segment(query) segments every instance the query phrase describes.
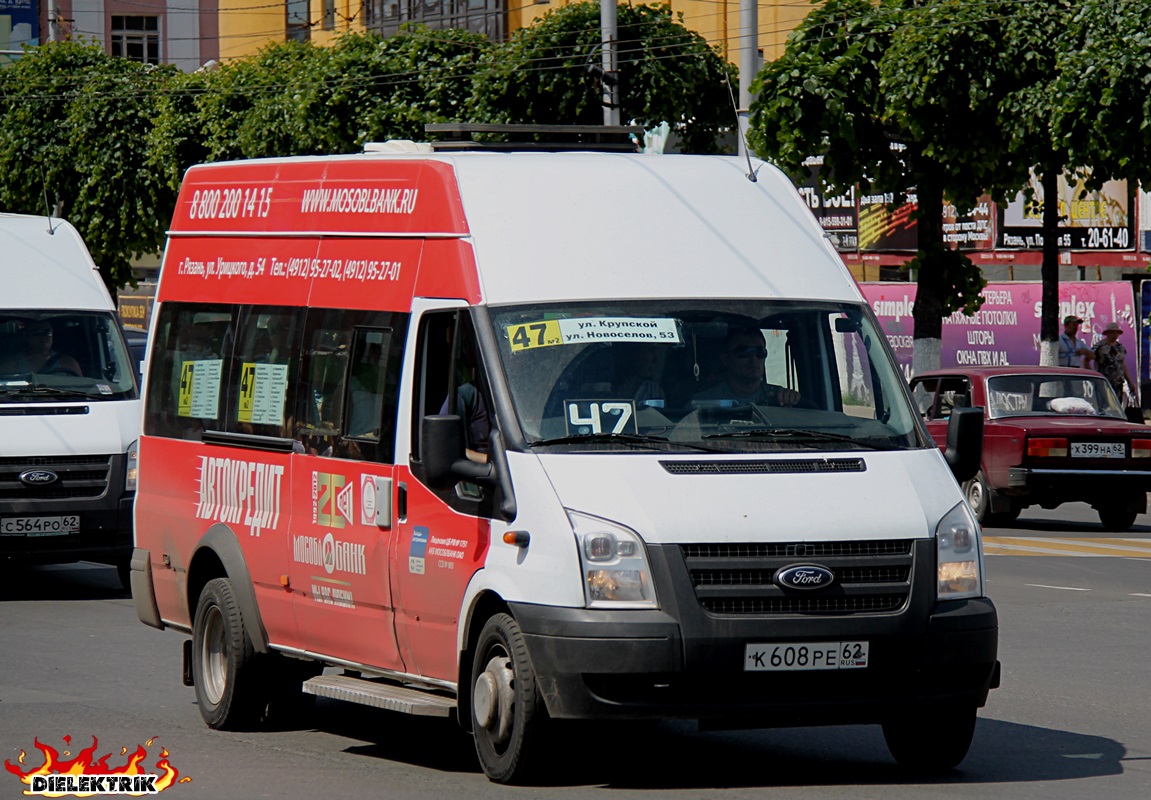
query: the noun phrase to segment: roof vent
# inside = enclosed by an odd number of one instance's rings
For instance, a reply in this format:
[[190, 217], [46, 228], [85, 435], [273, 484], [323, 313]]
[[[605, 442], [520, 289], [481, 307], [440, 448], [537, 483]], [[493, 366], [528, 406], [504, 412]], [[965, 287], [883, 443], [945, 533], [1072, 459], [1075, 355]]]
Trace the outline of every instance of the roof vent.
[[434, 150], [428, 143], [418, 143], [411, 140], [390, 140], [383, 142], [372, 142], [364, 144], [364, 152], [369, 153], [398, 154], [431, 154]]

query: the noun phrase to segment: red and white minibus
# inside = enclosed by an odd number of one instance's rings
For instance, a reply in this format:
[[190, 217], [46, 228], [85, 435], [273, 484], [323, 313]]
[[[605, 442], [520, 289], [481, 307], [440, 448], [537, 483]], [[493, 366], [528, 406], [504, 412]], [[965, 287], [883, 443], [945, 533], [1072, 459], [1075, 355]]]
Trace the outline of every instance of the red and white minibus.
[[239, 729], [300, 711], [310, 696], [326, 696], [406, 713], [452, 716], [473, 734], [482, 768], [494, 780], [514, 783], [546, 763], [548, 728], [572, 719], [696, 718], [716, 727], [882, 723], [894, 757], [920, 767], [951, 767], [967, 754], [978, 710], [998, 680], [996, 612], [985, 593], [980, 532], [955, 480], [979, 460], [970, 414], [959, 414], [947, 455], [932, 443], [859, 289], [786, 178], [769, 165], [732, 158], [584, 152], [442, 152], [410, 144], [356, 154], [197, 165], [186, 174], [165, 251], [147, 368], [131, 581], [140, 620], [187, 634], [185, 673], [209, 726]]

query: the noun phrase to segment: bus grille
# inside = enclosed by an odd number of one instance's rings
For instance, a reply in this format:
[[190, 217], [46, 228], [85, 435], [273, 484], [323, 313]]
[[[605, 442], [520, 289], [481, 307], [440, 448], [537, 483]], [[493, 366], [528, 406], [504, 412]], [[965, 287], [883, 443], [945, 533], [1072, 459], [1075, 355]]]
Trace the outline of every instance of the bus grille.
[[[681, 547], [698, 602], [706, 612], [721, 615], [868, 614], [897, 612], [906, 605], [910, 596], [914, 561], [912, 540], [878, 540], [792, 543], [692, 544]], [[811, 590], [784, 588], [774, 583], [775, 574], [784, 567], [810, 563], [824, 567], [835, 573], [835, 581], [826, 588]]]
[[[103, 496], [107, 491], [113, 457], [109, 455], [92, 456], [8, 457], [0, 458], [0, 500], [32, 500], [94, 498]], [[57, 474], [58, 480], [50, 484], [39, 486], [27, 486], [19, 480], [19, 476], [27, 470], [49, 470]]]

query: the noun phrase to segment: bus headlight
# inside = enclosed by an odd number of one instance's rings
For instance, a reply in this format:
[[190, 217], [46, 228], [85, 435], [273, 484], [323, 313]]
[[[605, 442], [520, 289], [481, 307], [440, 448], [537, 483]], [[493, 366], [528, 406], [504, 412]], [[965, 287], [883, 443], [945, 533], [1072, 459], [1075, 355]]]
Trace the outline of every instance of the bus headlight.
[[948, 600], [983, 596], [982, 557], [979, 527], [966, 501], [960, 503], [941, 519], [936, 529], [937, 551], [937, 600]]
[[134, 492], [137, 486], [138, 470], [138, 440], [132, 442], [127, 451], [126, 455], [125, 492]]
[[567, 513], [577, 540], [587, 608], [657, 608], [657, 604], [645, 547], [639, 535], [627, 528], [603, 519], [568, 510]]

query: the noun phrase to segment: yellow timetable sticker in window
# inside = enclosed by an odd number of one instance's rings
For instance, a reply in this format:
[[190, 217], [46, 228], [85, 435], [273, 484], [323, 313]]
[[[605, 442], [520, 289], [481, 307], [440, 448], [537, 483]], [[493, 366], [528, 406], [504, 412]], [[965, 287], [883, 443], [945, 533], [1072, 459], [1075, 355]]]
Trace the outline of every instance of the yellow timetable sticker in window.
[[559, 320], [544, 321], [511, 325], [507, 327], [507, 333], [513, 352], [535, 348], [560, 345], [564, 343], [560, 327]]

